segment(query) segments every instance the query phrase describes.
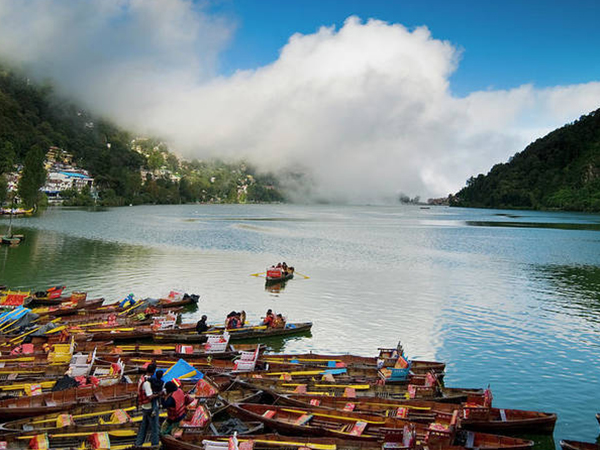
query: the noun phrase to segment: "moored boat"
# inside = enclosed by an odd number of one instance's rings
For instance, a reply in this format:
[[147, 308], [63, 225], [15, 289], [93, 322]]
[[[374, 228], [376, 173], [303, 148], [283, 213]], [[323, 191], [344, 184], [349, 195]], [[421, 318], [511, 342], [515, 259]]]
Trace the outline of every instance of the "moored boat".
[[238, 415], [249, 420], [260, 420], [269, 428], [277, 431], [282, 434], [291, 435], [333, 437], [369, 441], [384, 441], [387, 433], [392, 429], [400, 430], [409, 427], [415, 430], [417, 440], [427, 443], [434, 447], [438, 446], [459, 445], [469, 448], [490, 450], [495, 449], [528, 449], [533, 447], [533, 442], [528, 440], [480, 433], [469, 431], [455, 430], [453, 422], [447, 425], [437, 424], [426, 425], [412, 422], [402, 419], [363, 414], [340, 410], [334, 411], [318, 408], [297, 408], [269, 405], [247, 404], [240, 403], [232, 405]]
[[[239, 443], [252, 441], [254, 450], [269, 449], [277, 449], [304, 448], [316, 450], [381, 450], [381, 444], [375, 442], [337, 439], [333, 438], [313, 437], [297, 437], [284, 436], [277, 434], [257, 434], [259, 435], [237, 436], [236, 438]], [[233, 436], [207, 435], [183, 432], [182, 436], [176, 438], [167, 435], [161, 437], [161, 442], [165, 450], [205, 450], [206, 447], [203, 441], [227, 443]]]
[[62, 391], [53, 392], [32, 396], [8, 399], [0, 401], [0, 420], [10, 420], [34, 416], [68, 410], [78, 404], [93, 402], [97, 404], [104, 403], [112, 403], [116, 401], [123, 400], [137, 396], [137, 386], [134, 384], [117, 384], [115, 385], [95, 388], [90, 386], [69, 389]]
[[561, 440], [560, 445], [563, 450], [600, 450], [600, 444], [579, 441], [569, 440]]

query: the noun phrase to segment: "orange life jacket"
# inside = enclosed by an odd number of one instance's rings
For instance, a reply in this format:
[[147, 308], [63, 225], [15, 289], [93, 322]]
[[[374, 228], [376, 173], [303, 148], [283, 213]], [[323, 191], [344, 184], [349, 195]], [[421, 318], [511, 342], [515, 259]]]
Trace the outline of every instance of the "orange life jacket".
[[174, 422], [179, 420], [185, 416], [186, 412], [185, 393], [180, 389], [175, 390], [171, 395], [175, 402], [175, 407], [167, 407], [167, 417], [169, 421]]

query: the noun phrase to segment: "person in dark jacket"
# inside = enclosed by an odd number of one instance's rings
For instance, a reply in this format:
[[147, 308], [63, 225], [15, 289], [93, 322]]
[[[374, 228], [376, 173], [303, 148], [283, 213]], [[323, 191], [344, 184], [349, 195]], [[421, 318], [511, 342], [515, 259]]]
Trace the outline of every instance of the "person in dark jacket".
[[209, 329], [208, 325], [206, 324], [207, 316], [205, 315], [203, 315], [196, 325], [196, 330], [198, 334], [201, 334], [205, 332]]

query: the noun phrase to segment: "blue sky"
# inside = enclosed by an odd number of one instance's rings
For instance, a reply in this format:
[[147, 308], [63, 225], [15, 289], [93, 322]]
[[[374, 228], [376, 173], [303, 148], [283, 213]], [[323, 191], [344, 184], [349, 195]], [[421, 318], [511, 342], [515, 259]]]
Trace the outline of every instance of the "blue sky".
[[452, 92], [456, 95], [465, 95], [475, 90], [506, 89], [528, 83], [541, 87], [589, 82], [600, 79], [600, 1], [589, 0], [567, 1], [531, 1], [527, 0], [479, 1], [323, 0], [223, 0], [213, 4], [211, 10], [236, 21], [237, 27], [233, 40], [227, 50], [221, 55], [220, 68], [225, 75], [240, 69], [250, 69], [262, 66], [276, 60], [279, 50], [293, 33], [313, 33], [322, 25], [340, 27], [348, 16], [357, 15], [363, 19], [374, 18], [393, 23], [400, 23], [410, 28], [426, 24], [435, 39], [447, 40], [464, 51], [458, 69], [451, 79]]

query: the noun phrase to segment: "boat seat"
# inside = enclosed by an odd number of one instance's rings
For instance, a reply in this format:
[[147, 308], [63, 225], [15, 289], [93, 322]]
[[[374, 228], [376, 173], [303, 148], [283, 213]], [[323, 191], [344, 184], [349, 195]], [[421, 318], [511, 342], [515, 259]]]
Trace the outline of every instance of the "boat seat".
[[94, 395], [95, 400], [98, 402], [105, 402], [107, 399], [105, 395], [101, 392], [96, 392]]
[[45, 405], [49, 407], [53, 407], [58, 405], [57, 404], [52, 398], [48, 398], [44, 400]]
[[217, 441], [203, 440], [202, 443], [204, 445], [204, 449], [207, 450], [225, 450], [229, 448], [229, 442], [225, 441], [226, 442]]

